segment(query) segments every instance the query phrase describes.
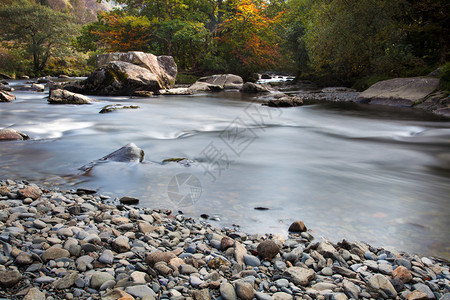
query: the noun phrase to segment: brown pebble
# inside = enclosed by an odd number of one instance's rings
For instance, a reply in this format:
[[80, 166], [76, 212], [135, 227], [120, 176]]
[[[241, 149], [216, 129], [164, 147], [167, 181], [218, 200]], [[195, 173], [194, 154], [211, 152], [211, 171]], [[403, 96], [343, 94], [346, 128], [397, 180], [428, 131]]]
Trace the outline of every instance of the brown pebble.
[[304, 232], [308, 230], [303, 222], [304, 221], [294, 221], [290, 226], [288, 230], [291, 232]]
[[413, 277], [411, 273], [406, 267], [402, 266], [398, 266], [392, 273], [393, 278], [396, 278], [400, 280], [404, 283], [407, 283], [412, 280]]

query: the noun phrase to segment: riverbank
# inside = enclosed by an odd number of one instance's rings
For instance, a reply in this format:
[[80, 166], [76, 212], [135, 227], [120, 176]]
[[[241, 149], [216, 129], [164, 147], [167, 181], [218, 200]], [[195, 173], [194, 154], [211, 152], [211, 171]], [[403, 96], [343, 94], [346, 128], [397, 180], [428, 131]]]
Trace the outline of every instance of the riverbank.
[[[230, 229], [218, 229], [202, 221], [165, 210], [133, 207], [119, 203], [115, 200], [88, 190], [59, 191], [42, 188], [24, 181], [2, 180], [0, 186], [0, 293], [2, 298], [47, 299], [153, 299], [159, 298], [182, 299], [213, 299], [220, 296], [224, 299], [321, 299], [375, 298], [422, 299], [449, 299], [449, 264], [438, 259], [378, 249], [360, 242], [351, 242], [344, 240], [337, 244], [316, 240], [307, 232], [290, 233], [287, 238], [277, 235], [250, 235]], [[296, 227], [289, 230], [304, 231], [302, 222], [295, 222]]]

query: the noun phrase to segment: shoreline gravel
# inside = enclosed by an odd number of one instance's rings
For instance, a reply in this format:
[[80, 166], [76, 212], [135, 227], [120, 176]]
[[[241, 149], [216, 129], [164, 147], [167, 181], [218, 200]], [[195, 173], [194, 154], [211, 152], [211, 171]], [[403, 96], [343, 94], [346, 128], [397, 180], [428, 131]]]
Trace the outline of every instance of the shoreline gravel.
[[175, 215], [167, 210], [140, 208], [117, 203], [92, 191], [82, 189], [66, 191], [48, 190], [24, 181], [1, 180], [0, 188], [0, 299], [105, 299], [109, 300], [156, 299], [324, 299], [450, 299], [450, 278], [449, 263], [435, 258], [392, 252], [359, 242], [342, 241], [336, 244], [326, 241], [315, 241], [301, 221], [292, 223], [288, 239], [278, 235], [249, 235], [229, 229], [220, 229], [197, 219], [190, 218], [181, 214]]

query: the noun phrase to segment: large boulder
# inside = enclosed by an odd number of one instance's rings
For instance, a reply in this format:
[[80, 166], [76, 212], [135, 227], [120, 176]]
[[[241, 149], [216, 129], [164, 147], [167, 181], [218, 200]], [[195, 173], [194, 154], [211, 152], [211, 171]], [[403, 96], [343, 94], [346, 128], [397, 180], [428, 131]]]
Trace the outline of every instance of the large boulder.
[[141, 91], [149, 91], [157, 93], [163, 89], [169, 89], [173, 87], [177, 73], [177, 67], [172, 57], [168, 56], [156, 56], [150, 53], [136, 52], [130, 52], [126, 53], [111, 53], [97, 56], [97, 61], [99, 68], [89, 75], [87, 79], [83, 81], [69, 84], [64, 87], [67, 90], [78, 93], [96, 95], [131, 95]]
[[57, 89], [55, 90], [51, 90], [49, 95], [48, 102], [51, 104], [78, 104], [76, 105], [83, 104], [89, 104], [94, 100], [86, 96], [61, 89]]
[[16, 99], [15, 95], [12, 94], [12, 93], [5, 91], [0, 91], [0, 102], [11, 102]]
[[198, 81], [188, 88], [194, 91], [205, 91], [209, 90], [213, 91], [218, 90], [238, 90], [242, 88], [243, 84], [243, 80], [240, 76], [231, 74], [219, 74], [200, 78]]
[[156, 56], [152, 54], [136, 51], [124, 53], [111, 53], [99, 55], [97, 57], [97, 65], [101, 67], [113, 61], [121, 61], [130, 63], [147, 69], [157, 76], [157, 79], [162, 89], [163, 88], [169, 88], [173, 87], [177, 73], [177, 66], [172, 56]]
[[0, 141], [22, 140], [26, 140], [30, 139], [28, 135], [25, 134], [10, 128], [5, 128], [7, 129], [0, 129]]
[[377, 104], [382, 105], [406, 107], [412, 107], [417, 103], [421, 102], [439, 88], [439, 79], [430, 77], [415, 77], [413, 78], [398, 78], [377, 82], [359, 95], [356, 101], [362, 103]]

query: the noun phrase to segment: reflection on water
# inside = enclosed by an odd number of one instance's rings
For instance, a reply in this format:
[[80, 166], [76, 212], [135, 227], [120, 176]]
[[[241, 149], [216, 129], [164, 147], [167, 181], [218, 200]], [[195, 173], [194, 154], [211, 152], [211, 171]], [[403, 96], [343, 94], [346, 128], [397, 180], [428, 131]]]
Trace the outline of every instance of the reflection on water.
[[[343, 238], [363, 240], [377, 246], [391, 246], [398, 249], [450, 258], [449, 218], [450, 172], [450, 122], [420, 112], [408, 110], [403, 111], [353, 104], [318, 104], [280, 110], [260, 106], [239, 93], [165, 97], [142, 99], [95, 97], [100, 101], [88, 106], [48, 105], [44, 94], [16, 92], [17, 100], [12, 103], [0, 103], [0, 127], [11, 127], [29, 134], [33, 141], [0, 143], [0, 178], [27, 179], [40, 183], [55, 185], [97, 188], [103, 193], [118, 197], [126, 195], [139, 197], [143, 206], [175, 209], [194, 216], [202, 214], [219, 215], [222, 226], [237, 223], [247, 232], [262, 232], [284, 233], [293, 220], [302, 219], [317, 237], [323, 236], [335, 241]], [[202, 190], [201, 197], [194, 205], [180, 207], [171, 202], [167, 192], [169, 182], [179, 173], [190, 173], [200, 180]], [[78, 168], [119, 148], [132, 141], [146, 152], [145, 164], [108, 163], [99, 165], [87, 176], [83, 176]], [[115, 103], [139, 105], [142, 109], [117, 111], [109, 114], [97, 114], [104, 105]], [[160, 164], [164, 159], [185, 157], [197, 162], [188, 167], [176, 163]], [[253, 208], [266, 206], [270, 210], [258, 211]]]

